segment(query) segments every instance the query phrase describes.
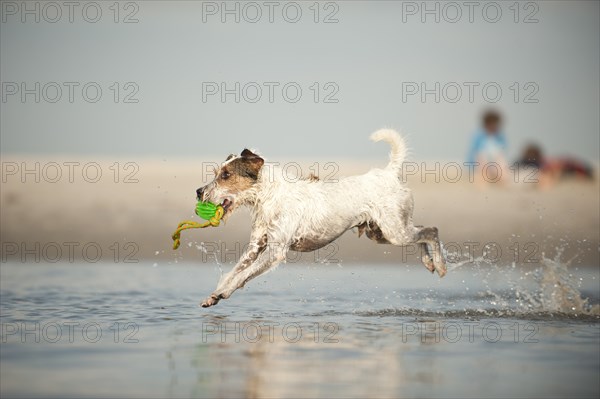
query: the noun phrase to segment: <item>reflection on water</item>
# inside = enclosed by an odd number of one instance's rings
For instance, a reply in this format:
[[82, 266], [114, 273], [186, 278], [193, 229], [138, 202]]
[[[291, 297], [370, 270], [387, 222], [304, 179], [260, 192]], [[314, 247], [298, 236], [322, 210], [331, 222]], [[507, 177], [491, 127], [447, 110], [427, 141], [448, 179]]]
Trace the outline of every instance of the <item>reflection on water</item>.
[[502, 268], [490, 265], [456, 267], [443, 280], [430, 276], [422, 267], [390, 266], [287, 265], [250, 283], [247, 288], [210, 310], [199, 308], [197, 302], [212, 290], [220, 271], [203, 266], [183, 265], [154, 267], [143, 265], [2, 265], [0, 269], [2, 338], [0, 375], [2, 396], [38, 396], [251, 397], [376, 397], [587, 396], [598, 396], [597, 374], [600, 367], [600, 341], [598, 269], [571, 270], [557, 261], [547, 261], [538, 268]]

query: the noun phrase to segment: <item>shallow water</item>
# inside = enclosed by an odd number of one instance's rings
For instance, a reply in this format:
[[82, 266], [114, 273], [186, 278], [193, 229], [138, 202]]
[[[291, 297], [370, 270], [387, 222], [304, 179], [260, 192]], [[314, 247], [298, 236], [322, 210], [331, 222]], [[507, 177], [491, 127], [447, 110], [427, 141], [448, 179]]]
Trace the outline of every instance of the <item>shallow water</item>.
[[219, 268], [193, 264], [161, 265], [42, 265], [2, 264], [0, 294], [2, 333], [0, 378], [2, 397], [104, 397], [117, 396], [166, 397], [480, 397], [597, 397], [600, 392], [598, 376], [600, 365], [599, 269], [595, 268], [567, 270], [560, 262], [547, 261], [540, 268], [498, 267], [491, 265], [456, 265], [443, 280], [431, 275], [421, 266], [347, 265], [286, 265], [249, 283], [246, 288], [211, 309], [198, 308], [197, 303], [212, 291], [219, 277]]

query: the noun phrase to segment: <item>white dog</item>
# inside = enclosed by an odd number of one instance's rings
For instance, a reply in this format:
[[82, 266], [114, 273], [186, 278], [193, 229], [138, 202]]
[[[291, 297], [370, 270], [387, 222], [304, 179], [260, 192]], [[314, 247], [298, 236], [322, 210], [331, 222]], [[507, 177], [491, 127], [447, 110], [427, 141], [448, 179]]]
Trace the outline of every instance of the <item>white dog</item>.
[[239, 206], [247, 206], [251, 209], [252, 227], [250, 243], [233, 270], [222, 277], [215, 291], [201, 303], [201, 307], [209, 307], [231, 296], [233, 292], [255, 277], [275, 267], [285, 259], [288, 250], [307, 252], [321, 248], [338, 238], [346, 231], [354, 227], [358, 228], [359, 237], [364, 232], [369, 238], [378, 242], [401, 246], [413, 243], [420, 245], [423, 252], [422, 260], [426, 268], [432, 272], [437, 271], [441, 278], [446, 274], [446, 267], [439, 241], [437, 228], [414, 226], [412, 221], [413, 199], [410, 190], [402, 184], [401, 171], [406, 152], [404, 141], [398, 133], [392, 130], [382, 129], [370, 136], [373, 141], [385, 141], [391, 145], [390, 163], [383, 169], [374, 169], [363, 175], [344, 178], [335, 183], [320, 181], [314, 176], [309, 179], [291, 182], [285, 180], [281, 173], [266, 174], [262, 157], [245, 148], [239, 156], [230, 155], [221, 166], [212, 182], [196, 191], [199, 200], [221, 204], [225, 211], [225, 219]]

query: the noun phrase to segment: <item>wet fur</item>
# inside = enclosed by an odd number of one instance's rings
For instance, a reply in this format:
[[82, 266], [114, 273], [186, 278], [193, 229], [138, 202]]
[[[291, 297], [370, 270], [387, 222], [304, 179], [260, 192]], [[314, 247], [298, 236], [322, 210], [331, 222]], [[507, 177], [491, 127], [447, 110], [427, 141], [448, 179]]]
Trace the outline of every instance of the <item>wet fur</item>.
[[288, 250], [313, 251], [328, 244], [353, 227], [358, 228], [359, 236], [364, 233], [370, 239], [380, 243], [400, 246], [415, 243], [420, 245], [424, 254], [422, 260], [426, 268], [432, 272], [437, 271], [440, 276], [445, 275], [446, 269], [439, 241], [437, 228], [415, 226], [412, 219], [413, 209], [413, 198], [409, 189], [403, 185], [401, 177], [402, 164], [406, 154], [405, 142], [398, 133], [392, 130], [384, 129], [374, 133], [371, 137], [374, 141], [386, 141], [391, 147], [390, 162], [384, 169], [373, 169], [365, 174], [341, 179], [336, 183], [320, 181], [315, 176], [305, 180], [290, 182], [285, 180], [279, 170], [267, 177], [263, 172], [264, 159], [246, 148], [239, 156], [228, 157], [212, 182], [196, 191], [200, 199], [218, 203], [228, 200], [232, 202], [225, 214], [225, 218], [239, 206], [249, 206], [252, 217], [252, 231], [249, 247], [232, 271], [222, 277], [215, 291], [201, 303], [204, 308], [214, 305], [221, 299], [225, 299], [251, 279], [275, 267], [284, 260]]

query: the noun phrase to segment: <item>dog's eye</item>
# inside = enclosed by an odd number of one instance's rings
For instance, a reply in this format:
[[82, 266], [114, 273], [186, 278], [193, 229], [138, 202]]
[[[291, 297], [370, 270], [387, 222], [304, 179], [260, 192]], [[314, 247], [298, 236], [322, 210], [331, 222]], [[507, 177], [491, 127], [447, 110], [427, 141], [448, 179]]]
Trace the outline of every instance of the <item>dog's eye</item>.
[[221, 174], [221, 178], [224, 180], [228, 179], [230, 177], [230, 173], [226, 171], [223, 171]]

